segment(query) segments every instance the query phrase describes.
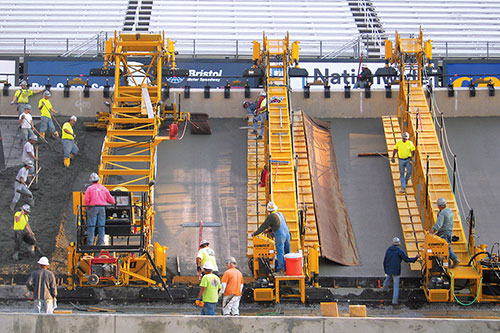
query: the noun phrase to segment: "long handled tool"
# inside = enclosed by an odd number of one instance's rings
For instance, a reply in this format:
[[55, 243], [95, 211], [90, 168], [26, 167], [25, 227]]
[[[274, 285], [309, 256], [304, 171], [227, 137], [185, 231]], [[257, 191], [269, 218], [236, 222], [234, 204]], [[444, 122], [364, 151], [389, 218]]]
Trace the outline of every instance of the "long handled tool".
[[5, 168], [7, 168], [9, 159], [10, 159], [11, 153], [13, 149], [15, 141], [16, 140], [20, 130], [20, 129], [19, 125], [15, 136], [14, 137], [12, 144], [10, 148], [9, 153], [5, 162]]

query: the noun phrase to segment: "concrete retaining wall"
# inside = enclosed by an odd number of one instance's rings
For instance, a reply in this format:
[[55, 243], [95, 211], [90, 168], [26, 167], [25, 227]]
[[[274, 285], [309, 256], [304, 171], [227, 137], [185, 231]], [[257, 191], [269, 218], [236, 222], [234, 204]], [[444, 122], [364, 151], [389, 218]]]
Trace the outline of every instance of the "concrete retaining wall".
[[[364, 90], [351, 90], [351, 98], [346, 99], [343, 91], [331, 91], [331, 98], [325, 98], [322, 90], [313, 90], [310, 94], [310, 98], [306, 99], [302, 91], [292, 92], [292, 109], [300, 109], [315, 117], [324, 118], [376, 118], [385, 115], [394, 115], [397, 111], [397, 105], [398, 89], [392, 91], [392, 98], [385, 98], [385, 90], [373, 90], [369, 99], [365, 98]], [[209, 99], [205, 99], [203, 89], [191, 89], [190, 98], [184, 99], [183, 89], [171, 89], [167, 103], [180, 99], [181, 111], [196, 113], [206, 113], [215, 118], [235, 118], [242, 117], [245, 113], [241, 102], [245, 100], [243, 89], [233, 88], [230, 94], [230, 98], [225, 99], [223, 90], [219, 89], [211, 90]], [[492, 97], [488, 96], [488, 88], [477, 88], [476, 97], [469, 97], [469, 92], [467, 88], [459, 88], [455, 90], [455, 96], [450, 98], [446, 89], [436, 89], [436, 97], [440, 110], [448, 117], [487, 116], [499, 116], [500, 92]], [[55, 110], [66, 116], [74, 114], [78, 116], [94, 116], [96, 112], [108, 110], [103, 101], [109, 100], [103, 98], [102, 89], [91, 89], [89, 98], [84, 98], [82, 89], [72, 89], [69, 98], [64, 98], [62, 89], [51, 89], [53, 95], [51, 99]], [[8, 97], [0, 93], [0, 115], [16, 115], [16, 106], [9, 104], [16, 89], [12, 88]], [[40, 93], [31, 99], [34, 110], [33, 115], [39, 115], [37, 104], [41, 97]], [[250, 100], [255, 100], [259, 90], [254, 88]]]
[[20, 313], [2, 313], [0, 317], [1, 323], [0, 332], [18, 333], [31, 332], [87, 332], [126, 333], [195, 332], [289, 332], [306, 333], [335, 332], [357, 333], [374, 332], [437, 332], [441, 333], [452, 332], [492, 332], [500, 330], [500, 320], [484, 319], [432, 319], [382, 318], [336, 318], [314, 317], [252, 317], [248, 316], [234, 317], [220, 317], [152, 315], [89, 315], [85, 314], [57, 315], [40, 315]]

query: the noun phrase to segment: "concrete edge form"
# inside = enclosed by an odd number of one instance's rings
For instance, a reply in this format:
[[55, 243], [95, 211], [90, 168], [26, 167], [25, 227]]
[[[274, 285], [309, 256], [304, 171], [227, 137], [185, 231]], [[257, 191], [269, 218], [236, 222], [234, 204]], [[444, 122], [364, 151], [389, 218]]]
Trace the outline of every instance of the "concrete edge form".
[[155, 333], [173, 331], [177, 333], [188, 332], [298, 332], [302, 333], [313, 332], [339, 332], [360, 333], [372, 331], [383, 332], [457, 332], [461, 331], [476, 332], [491, 332], [500, 330], [500, 320], [484, 319], [400, 318], [393, 317], [379, 318], [354, 318], [298, 317], [254, 316], [224, 317], [218, 316], [214, 317], [179, 315], [110, 314], [96, 315], [81, 314], [53, 315], [44, 315], [20, 313], [1, 313], [0, 318], [2, 324], [0, 332], [89, 332], [134, 332]]
[[[307, 99], [301, 89], [292, 92], [292, 106], [294, 110], [301, 110], [316, 118], [377, 118], [388, 115], [394, 115], [397, 109], [397, 88], [391, 98], [387, 98], [385, 89], [372, 89], [369, 99], [363, 89], [351, 90], [350, 97], [346, 98], [343, 90], [331, 91], [330, 98], [325, 98], [323, 89], [316, 89], [310, 91], [310, 95]], [[206, 113], [213, 118], [241, 118], [246, 113], [242, 107], [242, 100], [255, 100], [261, 89], [252, 89], [250, 98], [244, 98], [244, 90], [235, 88], [231, 90], [229, 98], [225, 98], [223, 89], [212, 89], [209, 100], [204, 97], [204, 90], [200, 88], [194, 88], [190, 90], [190, 98], [184, 98], [184, 88], [170, 88], [170, 97], [165, 103], [180, 103], [183, 112], [201, 112]], [[476, 88], [476, 97], [471, 97], [468, 88], [456, 88], [453, 97], [448, 97], [448, 88], [435, 88], [436, 99], [441, 112], [447, 117], [469, 117], [500, 116], [500, 110], [496, 107], [500, 102], [500, 94], [489, 96], [488, 88]], [[65, 98], [63, 89], [53, 87], [51, 100], [55, 110], [65, 116], [75, 115], [85, 117], [93, 117], [98, 112], [107, 112], [108, 108], [103, 103], [111, 100], [103, 97], [102, 89], [91, 88], [89, 97], [85, 98], [83, 89], [72, 89], [69, 97]], [[16, 105], [9, 105], [17, 88], [12, 86], [9, 90], [9, 96], [0, 95], [0, 115], [16, 115]], [[38, 94], [30, 98], [34, 116], [40, 115], [37, 106], [42, 95]]]

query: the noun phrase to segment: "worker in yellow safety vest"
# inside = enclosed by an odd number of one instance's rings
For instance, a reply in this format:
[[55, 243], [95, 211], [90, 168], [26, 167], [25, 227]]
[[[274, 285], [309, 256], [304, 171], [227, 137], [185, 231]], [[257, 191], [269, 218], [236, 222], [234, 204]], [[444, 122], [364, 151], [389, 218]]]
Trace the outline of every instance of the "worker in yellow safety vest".
[[34, 254], [36, 239], [34, 234], [30, 226], [29, 222], [30, 206], [26, 204], [22, 206], [21, 210], [15, 213], [14, 218], [13, 231], [14, 229], [14, 243], [15, 241], [14, 253], [12, 257], [15, 261], [19, 260], [19, 252], [21, 248], [23, 242], [28, 245], [28, 249], [30, 254]]
[[17, 101], [17, 107], [18, 115], [20, 116], [24, 111], [27, 104], [29, 104], [29, 97], [39, 93], [43, 91], [42, 90], [34, 91], [30, 90], [27, 86], [27, 83], [24, 79], [20, 84], [21, 88], [17, 90], [12, 99], [11, 104], [15, 104]]
[[219, 274], [217, 263], [216, 264], [215, 252], [209, 246], [209, 241], [205, 240], [202, 240], [200, 244], [198, 253], [196, 259], [197, 269], [198, 273], [201, 273], [202, 268], [206, 262], [211, 262], [213, 266], [213, 273], [217, 275]]
[[[416, 149], [412, 141], [409, 140], [409, 132], [404, 132], [402, 136], [402, 140], [398, 140], [394, 148], [392, 158], [391, 160], [393, 164], [395, 161], [396, 152], [398, 155], [399, 166], [401, 186], [400, 192], [405, 194], [407, 184], [412, 174], [412, 159], [414, 155]], [[404, 174], [406, 169], [406, 175]]]
[[69, 168], [70, 164], [70, 160], [75, 157], [79, 150], [75, 142], [76, 134], [75, 136], [73, 126], [76, 124], [77, 118], [76, 116], [72, 115], [68, 122], [64, 123], [62, 127], [62, 142], [64, 153], [64, 166]]
[[48, 99], [52, 96], [50, 91], [46, 91], [43, 94], [43, 98], [39, 102], [38, 107], [41, 112], [41, 116], [40, 135], [45, 140], [45, 133], [48, 128], [53, 137], [57, 138], [59, 135], [55, 128], [53, 121], [52, 116], [55, 116], [56, 112], [53, 108], [51, 101]]

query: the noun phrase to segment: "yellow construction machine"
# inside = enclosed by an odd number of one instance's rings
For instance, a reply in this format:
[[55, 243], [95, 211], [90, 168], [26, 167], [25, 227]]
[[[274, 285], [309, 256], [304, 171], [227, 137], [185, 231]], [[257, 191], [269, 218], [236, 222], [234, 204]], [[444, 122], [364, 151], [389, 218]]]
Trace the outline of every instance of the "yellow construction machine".
[[[282, 297], [294, 297], [305, 303], [306, 283], [319, 287], [319, 256], [320, 252], [312, 199], [311, 194], [306, 201], [300, 191], [311, 193], [303, 128], [300, 130], [301, 115], [292, 113], [290, 97], [290, 77], [307, 76], [307, 71], [298, 67], [299, 53], [299, 42], [289, 43], [289, 34], [283, 39], [268, 39], [264, 32], [262, 44], [254, 40], [253, 45], [253, 67], [244, 72], [244, 76], [262, 78], [267, 97], [268, 121], [265, 121], [265, 130], [262, 138], [252, 134], [249, 129], [248, 152], [248, 252], [252, 272], [256, 281], [253, 293], [254, 301], [274, 301], [278, 303]], [[291, 252], [299, 254], [303, 263], [298, 274], [281, 276], [274, 273], [275, 256], [276, 252], [272, 234], [251, 237], [266, 217], [265, 207], [268, 201], [273, 201], [286, 219], [291, 235]], [[298, 288], [299, 293], [282, 293], [284, 284]], [[267, 181], [261, 182], [261, 174], [265, 167], [269, 177]]]
[[[154, 196], [157, 146], [160, 142], [177, 139], [177, 123], [189, 120], [189, 114], [178, 112], [175, 107], [167, 111], [161, 100], [162, 76], [184, 75], [187, 71], [179, 70], [175, 67], [175, 56], [174, 43], [168, 39], [166, 48], [164, 34], [128, 34], [115, 32], [115, 36], [106, 42], [106, 48], [104, 72], [114, 73], [114, 98], [107, 124], [107, 134], [104, 140], [98, 172], [101, 184], [108, 188], [117, 204], [107, 206], [106, 211], [104, 244], [97, 245], [88, 241], [88, 217], [84, 199], [84, 192], [73, 192], [73, 211], [77, 219], [77, 239], [68, 247], [68, 289], [73, 290], [78, 287], [131, 286], [149, 287], [154, 286], [165, 287], [167, 247], [152, 241], [154, 230]], [[162, 122], [170, 122], [169, 136], [160, 136], [159, 130]]]
[[[422, 30], [416, 38], [402, 38], [396, 31], [394, 48], [392, 42], [386, 40], [385, 55], [388, 64], [394, 64], [399, 73], [399, 93], [397, 117], [382, 117], [388, 152], [391, 154], [397, 141], [403, 132], [408, 132], [416, 147], [412, 179], [405, 192], [401, 190], [399, 170], [397, 162], [391, 164], [391, 170], [406, 248], [410, 257], [420, 254], [422, 261], [410, 265], [412, 270], [421, 271], [423, 276], [422, 288], [428, 302], [456, 302], [460, 304], [471, 304], [475, 302], [498, 301], [500, 294], [500, 270], [498, 254], [488, 253], [485, 245], [476, 246], [474, 240], [474, 218], [472, 209], [467, 218], [469, 232], [467, 238], [464, 232], [460, 212], [455, 195], [455, 188], [450, 183], [449, 173], [445, 161], [445, 152], [436, 132], [436, 127], [442, 126], [436, 116], [436, 111], [430, 108], [424, 88], [424, 80], [428, 73], [432, 73], [432, 41], [424, 41]], [[438, 208], [436, 204], [438, 198], [444, 198], [453, 213], [454, 221], [452, 249], [461, 262], [457, 267], [450, 267], [448, 244], [444, 239], [429, 233], [437, 218]], [[427, 91], [433, 100], [432, 87]]]

